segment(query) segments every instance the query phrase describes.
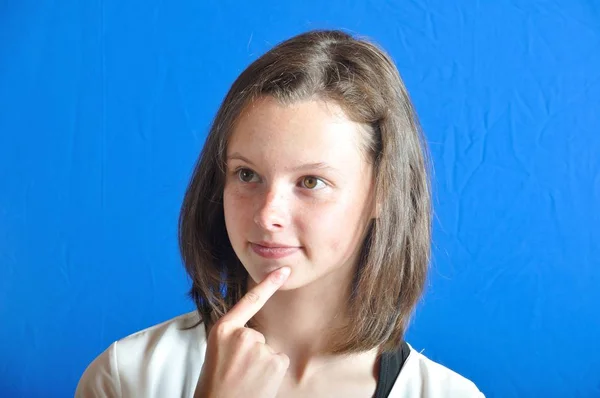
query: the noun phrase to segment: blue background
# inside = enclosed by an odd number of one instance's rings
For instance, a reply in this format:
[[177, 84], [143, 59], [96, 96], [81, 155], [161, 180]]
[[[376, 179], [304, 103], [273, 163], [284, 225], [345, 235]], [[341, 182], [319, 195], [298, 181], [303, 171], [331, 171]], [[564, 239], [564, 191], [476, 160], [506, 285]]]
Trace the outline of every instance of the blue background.
[[232, 1], [0, 1], [0, 397], [72, 397], [78, 378], [92, 359], [114, 340], [194, 308], [186, 298], [188, 280], [181, 265], [176, 242], [177, 217], [184, 190], [212, 118], [231, 83], [247, 65], [279, 41], [311, 28], [341, 28], [371, 37], [392, 54], [413, 97], [433, 154], [435, 201], [434, 259], [428, 289], [408, 335], [409, 342], [427, 355], [473, 380], [490, 397], [600, 397], [600, 6], [597, 0], [518, 1], [316, 1], [300, 2], [263, 1], [254, 6]]

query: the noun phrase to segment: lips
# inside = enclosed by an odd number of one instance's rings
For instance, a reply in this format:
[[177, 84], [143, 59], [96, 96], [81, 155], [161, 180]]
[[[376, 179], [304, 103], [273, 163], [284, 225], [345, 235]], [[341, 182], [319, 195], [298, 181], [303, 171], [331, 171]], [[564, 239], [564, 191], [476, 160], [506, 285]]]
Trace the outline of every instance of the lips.
[[262, 242], [260, 243], [250, 243], [253, 251], [257, 254], [264, 258], [273, 259], [277, 259], [286, 257], [291, 255], [299, 251], [300, 247], [289, 246], [283, 244]]
[[297, 247], [299, 246], [287, 245], [282, 243], [274, 242], [262, 241], [258, 241], [260, 242], [250, 242], [264, 247], [275, 248], [290, 248]]

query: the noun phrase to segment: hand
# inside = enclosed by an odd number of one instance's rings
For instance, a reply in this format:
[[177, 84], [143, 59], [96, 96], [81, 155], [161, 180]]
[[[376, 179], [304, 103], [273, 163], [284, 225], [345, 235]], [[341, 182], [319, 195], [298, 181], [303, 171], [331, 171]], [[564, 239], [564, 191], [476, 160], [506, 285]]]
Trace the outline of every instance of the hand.
[[244, 326], [264, 305], [269, 298], [284, 284], [290, 273], [290, 268], [284, 267], [270, 273], [264, 280], [248, 292], [232, 309], [213, 325], [207, 340], [207, 351], [197, 385], [194, 398], [222, 398], [255, 397], [266, 398], [275, 397], [289, 366], [289, 359], [284, 353], [277, 353], [266, 344], [264, 335], [255, 330]]

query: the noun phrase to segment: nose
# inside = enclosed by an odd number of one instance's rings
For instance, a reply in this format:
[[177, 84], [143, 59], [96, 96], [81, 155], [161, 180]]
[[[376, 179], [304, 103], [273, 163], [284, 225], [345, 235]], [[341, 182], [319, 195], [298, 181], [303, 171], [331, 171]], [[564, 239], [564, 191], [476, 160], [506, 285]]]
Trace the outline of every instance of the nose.
[[287, 224], [289, 217], [289, 204], [287, 203], [286, 196], [282, 189], [277, 189], [274, 187], [267, 190], [257, 197], [257, 203], [254, 218], [254, 222], [262, 228], [269, 231], [276, 231], [284, 228]]

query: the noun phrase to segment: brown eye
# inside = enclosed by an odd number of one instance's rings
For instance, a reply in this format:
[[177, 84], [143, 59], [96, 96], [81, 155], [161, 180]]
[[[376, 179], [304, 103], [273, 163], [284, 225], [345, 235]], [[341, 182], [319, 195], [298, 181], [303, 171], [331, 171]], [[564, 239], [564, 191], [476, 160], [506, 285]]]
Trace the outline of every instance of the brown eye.
[[318, 185], [320, 181], [320, 179], [316, 177], [310, 176], [303, 178], [303, 186], [308, 189], [314, 190]]
[[251, 170], [247, 169], [241, 169], [237, 171], [239, 179], [243, 182], [247, 182], [245, 183], [251, 182], [251, 181], [255, 174]]

